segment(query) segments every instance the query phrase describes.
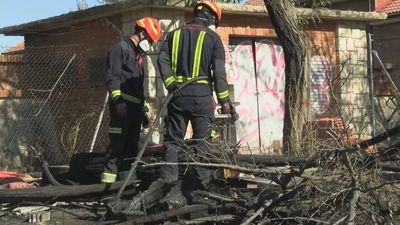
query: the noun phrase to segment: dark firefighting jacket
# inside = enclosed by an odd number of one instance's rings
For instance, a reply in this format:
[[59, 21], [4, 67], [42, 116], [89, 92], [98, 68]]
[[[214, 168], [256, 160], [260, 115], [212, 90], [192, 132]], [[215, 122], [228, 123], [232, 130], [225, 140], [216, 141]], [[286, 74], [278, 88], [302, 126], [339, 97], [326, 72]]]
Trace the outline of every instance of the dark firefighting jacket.
[[212, 85], [213, 83], [219, 103], [224, 103], [229, 100], [229, 95], [225, 67], [225, 55], [223, 43], [218, 35], [212, 30], [205, 26], [201, 20], [196, 19], [191, 22], [167, 34], [166, 38], [162, 46], [158, 61], [158, 66], [165, 86], [168, 90], [175, 84], [179, 84], [196, 77], [201, 76], [207, 76], [208, 80], [200, 80], [182, 90], [184, 96], [205, 96], [212, 95]]
[[123, 99], [129, 102], [142, 105], [144, 101], [144, 90], [143, 86], [144, 78], [144, 71], [141, 57], [138, 50], [128, 36], [126, 38], [112, 47], [109, 52], [107, 58], [107, 75], [106, 82], [112, 99], [122, 96]]

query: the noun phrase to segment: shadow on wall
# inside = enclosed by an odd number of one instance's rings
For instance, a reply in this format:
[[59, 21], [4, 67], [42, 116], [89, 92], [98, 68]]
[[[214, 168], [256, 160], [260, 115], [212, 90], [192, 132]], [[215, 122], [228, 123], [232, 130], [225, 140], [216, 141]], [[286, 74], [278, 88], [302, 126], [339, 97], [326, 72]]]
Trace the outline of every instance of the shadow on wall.
[[[44, 102], [44, 100], [38, 99], [2, 99], [0, 102], [0, 123], [2, 128], [0, 132], [0, 155], [1, 159], [0, 168], [14, 168], [24, 170], [33, 165], [38, 165], [34, 162], [37, 160], [33, 157], [31, 147], [33, 147], [40, 152], [44, 153], [45, 159], [49, 161], [50, 164], [60, 164], [66, 159], [62, 159], [66, 156], [64, 152], [60, 150], [54, 118], [50, 115], [50, 110], [48, 106], [43, 107], [40, 115], [34, 116], [33, 114], [35, 106], [41, 106]], [[57, 155], [57, 157], [50, 157], [53, 155]]]

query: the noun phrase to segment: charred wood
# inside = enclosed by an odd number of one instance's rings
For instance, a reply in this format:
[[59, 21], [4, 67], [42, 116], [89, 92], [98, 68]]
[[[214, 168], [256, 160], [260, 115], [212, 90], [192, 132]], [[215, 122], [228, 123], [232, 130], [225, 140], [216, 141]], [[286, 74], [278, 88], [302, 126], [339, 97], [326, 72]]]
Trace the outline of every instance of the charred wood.
[[[72, 185], [54, 186], [50, 186], [28, 189], [4, 190], [0, 192], [0, 202], [4, 203], [7, 202], [19, 202], [25, 199], [36, 200], [57, 200], [69, 198], [74, 198], [89, 195], [101, 195], [116, 191], [124, 183], [121, 181], [110, 184], [104, 184], [82, 185]], [[135, 182], [130, 182], [128, 186], [132, 186]]]
[[193, 205], [182, 207], [182, 208], [171, 211], [167, 211], [156, 214], [149, 215], [136, 217], [136, 218], [129, 219], [129, 217], [126, 222], [120, 223], [124, 225], [137, 224], [141, 224], [150, 222], [154, 222], [168, 219], [168, 218], [186, 214], [193, 213], [198, 211], [202, 211], [210, 209], [210, 206], [202, 204], [196, 204], [198, 205]]

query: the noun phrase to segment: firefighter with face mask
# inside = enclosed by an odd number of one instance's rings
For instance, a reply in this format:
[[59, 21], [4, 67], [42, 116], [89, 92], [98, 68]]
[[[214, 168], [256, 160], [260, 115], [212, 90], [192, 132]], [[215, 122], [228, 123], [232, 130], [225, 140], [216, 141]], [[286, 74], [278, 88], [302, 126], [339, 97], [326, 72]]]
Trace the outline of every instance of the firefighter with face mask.
[[[223, 43], [218, 35], [214, 30], [218, 27], [221, 19], [221, 11], [217, 4], [207, 1], [196, 3], [194, 9], [194, 18], [183, 26], [167, 34], [166, 38], [161, 48], [158, 62], [158, 66], [164, 85], [169, 92], [175, 95], [168, 107], [168, 114], [165, 120], [166, 133], [164, 137], [164, 159], [166, 162], [177, 163], [180, 149], [183, 144], [183, 140], [187, 129], [188, 121], [190, 121], [193, 129], [193, 134], [192, 139], [199, 140], [196, 150], [199, 155], [206, 154], [206, 142], [211, 136], [212, 126], [214, 119], [214, 108], [212, 102], [213, 85], [214, 87], [218, 101], [221, 104], [223, 113], [230, 113], [232, 106], [229, 96], [225, 67], [225, 55]], [[166, 185], [171, 188], [175, 186], [178, 180], [178, 166], [174, 165], [166, 165], [161, 170], [161, 176]], [[195, 168], [193, 172], [196, 179], [197, 188], [206, 188], [210, 180], [209, 174], [209, 170], [202, 168]], [[207, 79], [197, 81], [189, 85], [183, 89], [179, 89], [179, 84], [199, 76], [206, 76]], [[167, 187], [165, 192], [169, 192]]]
[[136, 21], [134, 34], [124, 38], [125, 39], [116, 44], [109, 50], [107, 58], [107, 79], [106, 83], [110, 94], [109, 106], [110, 110], [110, 116], [109, 131], [110, 145], [107, 154], [105, 167], [101, 177], [101, 182], [106, 183], [112, 183], [116, 181], [118, 172], [129, 170], [130, 166], [130, 161], [124, 161], [124, 158], [134, 158], [137, 154], [141, 125], [145, 126], [148, 121], [147, 114], [144, 105], [144, 89], [143, 84], [144, 80], [143, 55], [149, 51], [152, 44], [158, 41], [161, 35], [161, 31], [160, 26], [157, 20], [151, 17], [145, 17]]

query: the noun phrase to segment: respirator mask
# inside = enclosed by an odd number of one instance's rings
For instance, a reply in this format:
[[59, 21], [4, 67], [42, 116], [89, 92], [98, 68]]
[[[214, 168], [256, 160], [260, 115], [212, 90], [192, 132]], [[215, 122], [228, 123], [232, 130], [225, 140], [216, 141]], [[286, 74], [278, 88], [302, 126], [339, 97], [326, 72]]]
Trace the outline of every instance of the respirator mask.
[[149, 41], [146, 39], [144, 39], [140, 41], [138, 45], [142, 52], [145, 53], [149, 52], [150, 50], [150, 46], [151, 46]]

